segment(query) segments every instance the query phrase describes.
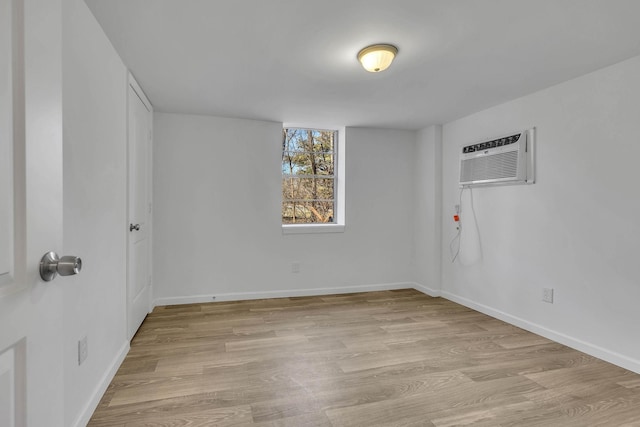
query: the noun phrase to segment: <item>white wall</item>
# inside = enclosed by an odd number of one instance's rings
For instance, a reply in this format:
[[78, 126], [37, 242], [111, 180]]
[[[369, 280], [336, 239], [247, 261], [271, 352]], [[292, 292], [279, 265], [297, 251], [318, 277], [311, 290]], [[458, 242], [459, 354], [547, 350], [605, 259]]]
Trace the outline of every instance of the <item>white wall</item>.
[[432, 296], [440, 296], [441, 282], [442, 208], [442, 127], [438, 125], [421, 130], [417, 135], [415, 155], [413, 165], [415, 194], [414, 199], [414, 227], [413, 232], [414, 260], [415, 264], [414, 275], [418, 289]]
[[[640, 372], [640, 341], [638, 337], [640, 289], [640, 202], [635, 174], [640, 156], [637, 125], [640, 117], [640, 61], [639, 57], [445, 125], [443, 129], [443, 292], [444, 296], [498, 316], [621, 365]], [[457, 183], [459, 147], [480, 139], [533, 126], [537, 129], [537, 183], [533, 185], [473, 189], [473, 195], [480, 245], [474, 245], [472, 216], [468, 192], [464, 197], [462, 218], [464, 227], [462, 258], [468, 265], [448, 261], [448, 246], [455, 232], [450, 216], [459, 194]], [[555, 288], [555, 303], [549, 304], [541, 301], [543, 287]]]
[[[154, 272], [153, 276], [154, 294], [158, 304], [210, 300], [211, 296], [227, 299], [309, 294], [371, 288], [413, 280], [411, 271], [413, 208], [412, 162], [415, 138], [415, 132], [348, 128], [346, 132], [346, 232], [309, 235], [282, 235], [280, 209], [281, 190], [280, 175], [282, 125], [278, 123], [159, 113], [154, 117]], [[300, 273], [292, 273], [293, 262], [300, 264]]]
[[[64, 409], [66, 426], [85, 425], [113, 372], [128, 348], [125, 334], [126, 234], [126, 95], [127, 75], [125, 67], [85, 4], [83, 0], [63, 0], [63, 105], [64, 147], [64, 253], [81, 256], [84, 265], [80, 275], [64, 278]], [[77, 361], [77, 340], [88, 336], [89, 356], [80, 367]]]

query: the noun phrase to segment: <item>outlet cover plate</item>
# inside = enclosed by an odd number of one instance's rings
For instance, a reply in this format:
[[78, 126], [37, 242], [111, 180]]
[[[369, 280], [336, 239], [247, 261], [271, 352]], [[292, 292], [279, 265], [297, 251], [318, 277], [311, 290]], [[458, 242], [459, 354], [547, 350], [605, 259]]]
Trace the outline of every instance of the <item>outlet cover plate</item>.
[[88, 340], [86, 336], [85, 337], [78, 341], [78, 365], [80, 365], [85, 361], [88, 356]]

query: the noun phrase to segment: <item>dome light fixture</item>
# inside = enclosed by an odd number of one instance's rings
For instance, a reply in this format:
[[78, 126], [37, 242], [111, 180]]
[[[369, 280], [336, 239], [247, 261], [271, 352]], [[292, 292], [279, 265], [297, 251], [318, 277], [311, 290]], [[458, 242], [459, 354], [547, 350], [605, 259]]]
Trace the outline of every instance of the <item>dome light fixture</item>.
[[390, 66], [398, 51], [397, 47], [389, 44], [376, 44], [364, 48], [358, 53], [357, 57], [364, 69], [370, 72], [378, 72], [386, 70]]

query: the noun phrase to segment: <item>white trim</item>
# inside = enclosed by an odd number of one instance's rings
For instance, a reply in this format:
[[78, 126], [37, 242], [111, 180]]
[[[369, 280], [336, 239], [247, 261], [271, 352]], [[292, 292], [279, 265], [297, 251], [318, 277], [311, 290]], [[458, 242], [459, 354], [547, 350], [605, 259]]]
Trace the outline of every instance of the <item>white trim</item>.
[[339, 224], [287, 224], [282, 226], [282, 234], [304, 234], [327, 233], [341, 233], [345, 231], [345, 225]]
[[334, 185], [336, 189], [335, 194], [335, 220], [336, 224], [343, 226], [346, 224], [346, 143], [346, 129], [343, 125], [336, 128], [338, 132], [338, 138], [337, 165], [334, 165], [334, 174], [336, 177], [334, 181]]
[[444, 298], [508, 323], [567, 346], [634, 372], [640, 374], [640, 360], [634, 359], [567, 335], [547, 328], [501, 311], [448, 292], [442, 290], [441, 294]]
[[139, 84], [131, 72], [129, 70], [128, 75], [128, 82], [129, 86], [133, 89], [137, 96], [138, 96], [149, 112], [153, 112], [153, 107], [151, 103]]
[[125, 341], [118, 353], [94, 390], [86, 404], [73, 425], [75, 427], [82, 427], [87, 425], [96, 408], [125, 358], [129, 351], [130, 347], [129, 341]]
[[424, 286], [417, 283], [412, 283], [412, 288], [429, 296], [434, 297], [441, 297], [441, 291]]
[[209, 302], [251, 300], [256, 299], [279, 298], [341, 294], [404, 289], [410, 289], [414, 288], [414, 284], [409, 282], [402, 282], [398, 283], [375, 284], [369, 285], [358, 285], [342, 287], [332, 287], [305, 289], [297, 289], [281, 290], [258, 292], [249, 292], [229, 293], [205, 295], [198, 295], [179, 297], [168, 297], [156, 299], [154, 305], [159, 306], [187, 304]]

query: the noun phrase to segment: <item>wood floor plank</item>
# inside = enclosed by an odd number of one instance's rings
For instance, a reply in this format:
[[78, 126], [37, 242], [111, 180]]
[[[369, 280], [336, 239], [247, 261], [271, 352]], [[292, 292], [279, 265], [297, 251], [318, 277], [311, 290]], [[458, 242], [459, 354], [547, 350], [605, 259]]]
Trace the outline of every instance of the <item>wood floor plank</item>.
[[194, 411], [187, 414], [175, 415], [168, 414], [164, 416], [155, 418], [151, 417], [143, 420], [133, 420], [125, 424], [125, 427], [167, 426], [212, 427], [210, 426], [225, 427], [244, 426], [252, 422], [252, 413], [251, 408], [247, 405], [242, 406], [214, 409], [198, 411]]
[[183, 305], [158, 307], [148, 316], [131, 343], [131, 349], [88, 424], [93, 427], [170, 426], [323, 427], [354, 426], [446, 426], [463, 425], [486, 426], [640, 426], [640, 376], [452, 302], [427, 296], [412, 289], [377, 292]]
[[288, 336], [281, 337], [277, 336], [265, 338], [246, 339], [239, 341], [226, 342], [226, 352], [249, 350], [263, 350], [271, 348], [283, 348], [281, 347], [291, 348], [291, 351], [294, 351], [296, 346], [307, 344], [309, 342], [307, 337], [300, 335]]

